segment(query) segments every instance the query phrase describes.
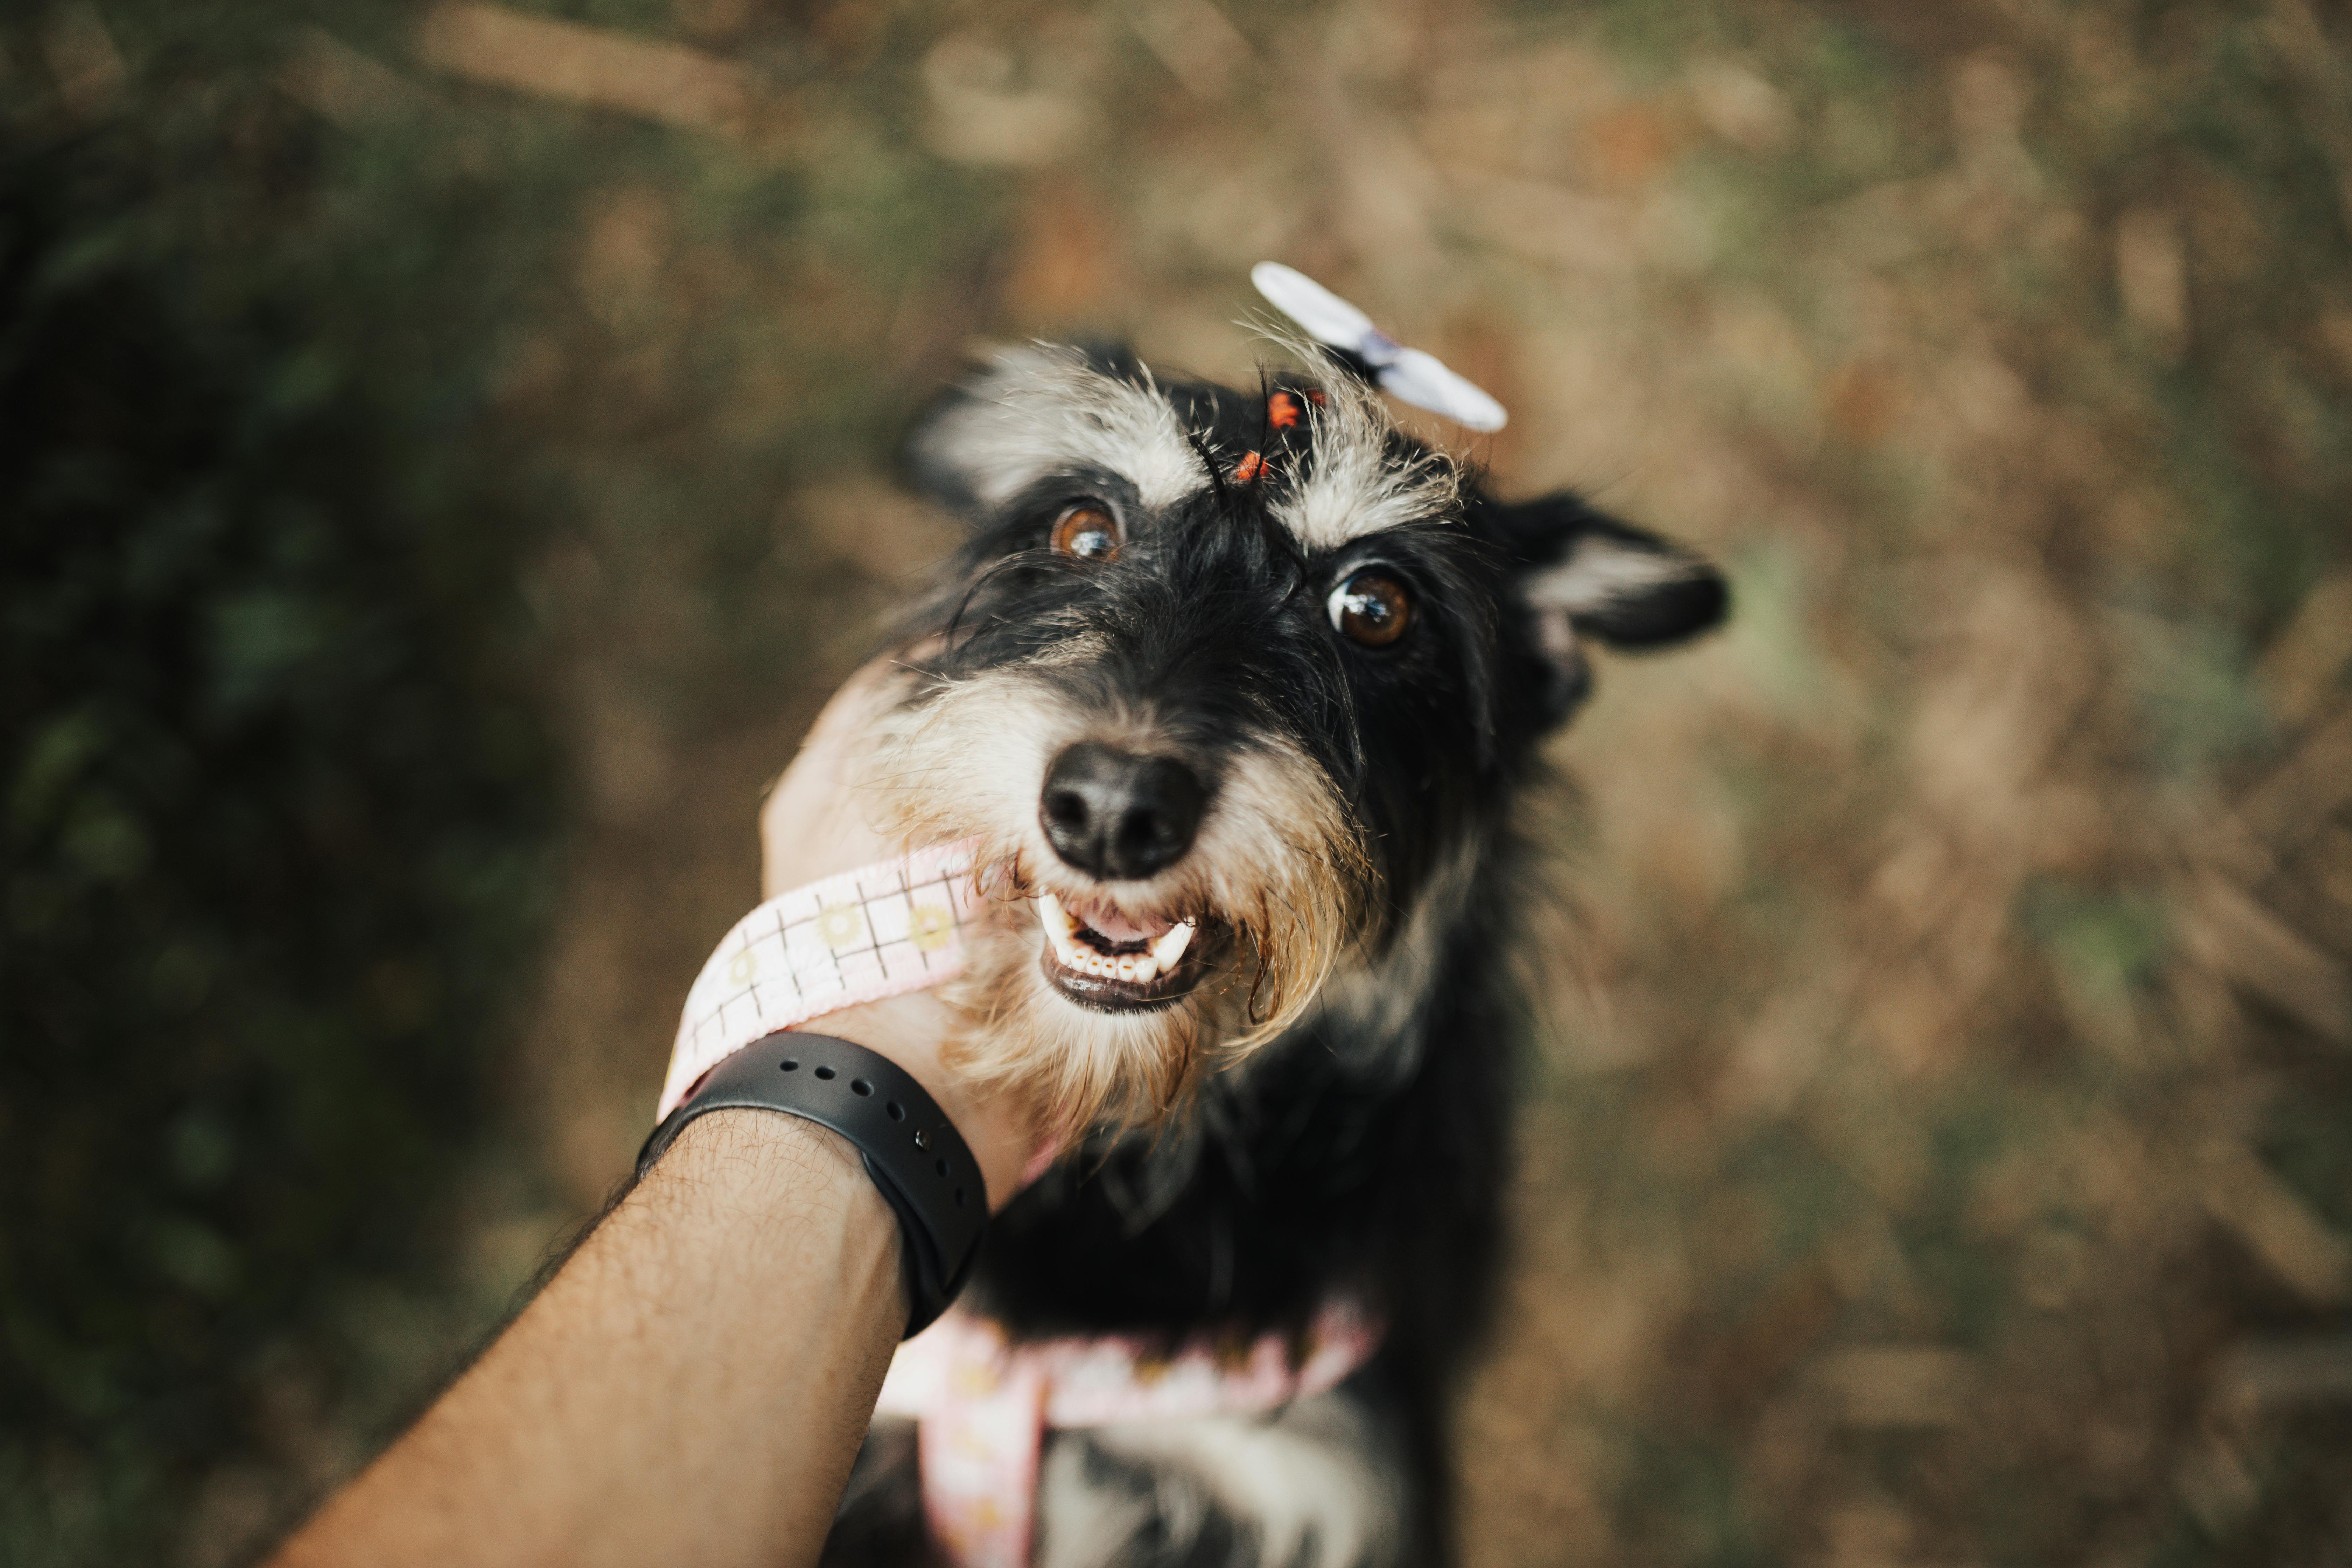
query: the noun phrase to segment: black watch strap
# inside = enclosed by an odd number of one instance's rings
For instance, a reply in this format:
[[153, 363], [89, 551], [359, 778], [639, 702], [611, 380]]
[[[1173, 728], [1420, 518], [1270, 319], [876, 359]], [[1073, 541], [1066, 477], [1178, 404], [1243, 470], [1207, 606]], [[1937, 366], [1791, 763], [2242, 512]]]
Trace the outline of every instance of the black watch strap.
[[649, 1136], [637, 1160], [640, 1179], [688, 1123], [701, 1114], [722, 1109], [762, 1109], [803, 1117], [839, 1133], [860, 1150], [866, 1169], [899, 1219], [911, 1310], [906, 1335], [911, 1336], [934, 1321], [961, 1289], [973, 1267], [987, 1221], [986, 1190], [976, 1159], [948, 1117], [918, 1081], [885, 1057], [850, 1042], [822, 1035], [787, 1031], [768, 1035], [719, 1063]]

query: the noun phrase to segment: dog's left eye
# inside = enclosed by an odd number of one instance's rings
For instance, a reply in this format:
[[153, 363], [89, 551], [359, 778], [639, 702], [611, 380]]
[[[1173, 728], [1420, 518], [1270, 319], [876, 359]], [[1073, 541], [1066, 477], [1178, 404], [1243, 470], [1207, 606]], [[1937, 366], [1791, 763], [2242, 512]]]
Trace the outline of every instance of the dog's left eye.
[[1107, 561], [1117, 556], [1120, 543], [1117, 522], [1106, 509], [1094, 502], [1081, 502], [1066, 508], [1055, 521], [1051, 535], [1051, 547], [1063, 555], [1088, 561]]
[[1413, 620], [1414, 602], [1410, 589], [1400, 580], [1384, 573], [1369, 570], [1355, 573], [1334, 588], [1326, 604], [1334, 628], [1360, 646], [1376, 648], [1391, 647], [1402, 638]]

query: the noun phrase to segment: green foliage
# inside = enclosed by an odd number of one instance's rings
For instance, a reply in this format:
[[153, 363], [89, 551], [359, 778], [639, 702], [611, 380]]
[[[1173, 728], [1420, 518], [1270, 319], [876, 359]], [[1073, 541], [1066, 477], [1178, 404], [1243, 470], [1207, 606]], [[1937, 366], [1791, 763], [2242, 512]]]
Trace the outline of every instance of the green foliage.
[[0, 972], [0, 1553], [16, 1561], [151, 1550], [166, 1513], [135, 1505], [268, 1438], [263, 1373], [290, 1354], [333, 1362], [328, 1315], [354, 1283], [431, 1269], [453, 1173], [485, 1110], [487, 1046], [529, 948], [552, 805], [548, 758], [512, 644], [514, 570], [531, 513], [470, 427], [481, 400], [457, 374], [433, 375], [362, 268], [230, 221], [243, 206], [299, 199], [300, 166], [257, 166], [228, 135], [164, 146], [123, 123], [62, 145], [21, 137], [0, 172], [0, 788], [6, 854]]

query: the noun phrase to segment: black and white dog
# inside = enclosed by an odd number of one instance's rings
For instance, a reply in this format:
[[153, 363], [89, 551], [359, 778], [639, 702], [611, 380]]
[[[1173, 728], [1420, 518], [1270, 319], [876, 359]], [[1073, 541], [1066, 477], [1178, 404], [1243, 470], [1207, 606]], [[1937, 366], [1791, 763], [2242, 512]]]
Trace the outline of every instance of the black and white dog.
[[[913, 613], [901, 645], [912, 678], [872, 775], [899, 829], [916, 842], [976, 837], [1015, 901], [958, 983], [973, 1026], [961, 1063], [1043, 1103], [1075, 1149], [999, 1216], [964, 1302], [1013, 1337], [1139, 1333], [1173, 1344], [1302, 1330], [1335, 1297], [1362, 1302], [1386, 1327], [1378, 1354], [1339, 1387], [1271, 1413], [1054, 1432], [1040, 1468], [1034, 1562], [1048, 1568], [1108, 1563], [1405, 1564], [1448, 1557], [1448, 1407], [1486, 1319], [1499, 1266], [1518, 1003], [1506, 957], [1541, 898], [1513, 823], [1546, 777], [1538, 745], [1587, 694], [1586, 642], [1654, 647], [1706, 630], [1726, 614], [1724, 580], [1697, 556], [1562, 495], [1507, 505], [1464, 466], [1402, 433], [1355, 366], [1303, 345], [1304, 373], [1270, 374], [1254, 391], [1158, 378], [1127, 353], [1037, 347], [1003, 353], [921, 422], [908, 448], [916, 481], [972, 527], [942, 589]], [[913, 1442], [885, 1421], [870, 1436], [826, 1553], [836, 1563], [927, 1561]]]

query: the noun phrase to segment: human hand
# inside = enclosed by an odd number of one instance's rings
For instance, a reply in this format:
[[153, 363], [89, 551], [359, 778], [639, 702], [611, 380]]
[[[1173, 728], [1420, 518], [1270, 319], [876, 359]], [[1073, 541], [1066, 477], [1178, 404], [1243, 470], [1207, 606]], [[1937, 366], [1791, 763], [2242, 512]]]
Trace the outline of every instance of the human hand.
[[[760, 817], [763, 898], [772, 898], [820, 879], [889, 858], [906, 847], [876, 830], [855, 787], [857, 769], [881, 715], [897, 698], [903, 676], [895, 660], [882, 659], [864, 667], [836, 693], [811, 729], [799, 753], [763, 804]], [[1002, 1208], [1024, 1182], [1039, 1140], [1027, 1108], [999, 1093], [974, 1092], [943, 1064], [941, 1051], [957, 1028], [960, 1017], [935, 990], [911, 993], [826, 1013], [800, 1026], [811, 1032], [836, 1036], [883, 1054], [915, 1077], [945, 1110], [981, 1164], [992, 1210]]]

